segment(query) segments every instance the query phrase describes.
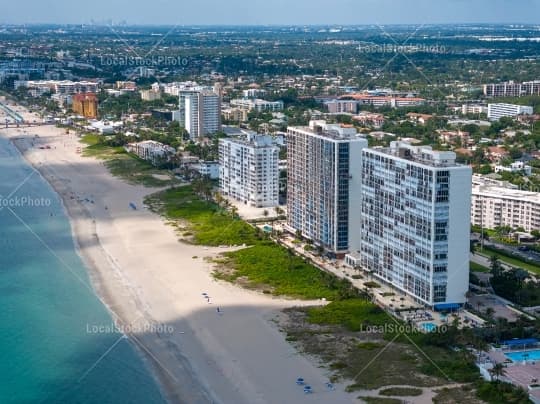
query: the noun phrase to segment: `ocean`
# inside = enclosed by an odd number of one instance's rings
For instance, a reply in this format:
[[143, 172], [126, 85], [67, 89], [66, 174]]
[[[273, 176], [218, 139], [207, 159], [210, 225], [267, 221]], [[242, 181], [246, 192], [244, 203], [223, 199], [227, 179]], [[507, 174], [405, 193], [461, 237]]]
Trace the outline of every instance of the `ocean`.
[[76, 252], [69, 223], [59, 197], [45, 181], [22, 158], [10, 142], [0, 136], [0, 404], [21, 403], [165, 403], [157, 384], [132, 344], [119, 333], [110, 331], [112, 319], [106, 308], [97, 297], [90, 286], [90, 281], [83, 263]]

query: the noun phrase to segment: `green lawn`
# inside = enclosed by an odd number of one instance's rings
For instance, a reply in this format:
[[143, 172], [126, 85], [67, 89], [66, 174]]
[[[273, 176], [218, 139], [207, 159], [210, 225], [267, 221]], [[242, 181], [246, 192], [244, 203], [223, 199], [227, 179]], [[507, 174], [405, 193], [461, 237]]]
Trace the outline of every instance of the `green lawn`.
[[540, 266], [521, 260], [517, 258], [510, 257], [506, 255], [501, 253], [497, 250], [485, 246], [484, 251], [479, 254], [488, 258], [494, 255], [498, 257], [501, 262], [509, 264], [513, 266], [521, 268], [536, 274], [540, 276]]
[[203, 200], [195, 194], [191, 186], [184, 186], [170, 189], [150, 196], [145, 202], [157, 211], [170, 219], [185, 220], [189, 222], [189, 229], [193, 236], [193, 243], [200, 245], [213, 246], [228, 245], [254, 245], [257, 241], [256, 232], [254, 228], [239, 218], [234, 217], [214, 203]]
[[484, 266], [471, 261], [470, 264], [470, 271], [473, 272], [490, 272], [490, 269]]
[[385, 396], [419, 396], [422, 394], [423, 390], [418, 388], [396, 387], [392, 388], [390, 388], [384, 389], [379, 392], [380, 395]]
[[223, 254], [226, 256], [225, 265], [235, 270], [232, 274], [224, 273], [220, 275], [218, 270], [218, 277], [231, 281], [235, 281], [242, 277], [248, 277], [250, 285], [263, 289], [268, 286], [273, 294], [314, 299], [325, 298], [329, 300], [333, 300], [356, 295], [349, 281], [340, 279], [313, 266], [302, 258], [291, 253], [285, 248], [276, 244], [272, 241], [262, 241], [249, 248]]
[[392, 321], [391, 317], [380, 308], [372, 303], [361, 299], [349, 299], [351, 300], [336, 301], [321, 307], [313, 307], [308, 310], [308, 321], [314, 324], [327, 324], [340, 325], [351, 331], [359, 331], [368, 326], [383, 326]]

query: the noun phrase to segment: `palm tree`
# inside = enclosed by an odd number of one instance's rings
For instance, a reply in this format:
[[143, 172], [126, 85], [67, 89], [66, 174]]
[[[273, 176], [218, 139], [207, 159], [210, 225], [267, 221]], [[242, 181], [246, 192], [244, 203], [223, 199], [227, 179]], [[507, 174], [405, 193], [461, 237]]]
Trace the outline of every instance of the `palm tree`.
[[490, 371], [489, 371], [492, 377], [495, 376], [495, 380], [498, 382], [500, 377], [505, 375], [505, 369], [503, 364], [501, 363], [496, 363]]
[[277, 205], [274, 209], [276, 214], [278, 217], [282, 215], [284, 212], [282, 208], [278, 206]]
[[498, 277], [502, 274], [502, 269], [499, 258], [496, 255], [492, 255], [489, 259], [491, 272], [494, 277]]

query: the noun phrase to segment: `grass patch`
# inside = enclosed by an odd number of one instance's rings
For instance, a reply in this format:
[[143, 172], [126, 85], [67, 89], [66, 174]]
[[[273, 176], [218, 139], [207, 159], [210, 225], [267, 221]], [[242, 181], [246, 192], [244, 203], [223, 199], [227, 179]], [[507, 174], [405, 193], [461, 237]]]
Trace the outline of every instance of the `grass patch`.
[[325, 324], [340, 325], [350, 331], [360, 331], [363, 327], [370, 326], [382, 326], [392, 320], [385, 312], [377, 306], [363, 299], [348, 299], [350, 300], [337, 301], [330, 303], [326, 306], [309, 308], [308, 313], [308, 321], [313, 324]]
[[395, 387], [391, 388], [385, 389], [379, 391], [379, 394], [385, 396], [420, 396], [423, 392], [423, 390], [418, 388], [406, 387]]
[[392, 398], [380, 397], [361, 396], [357, 397], [362, 400], [368, 404], [401, 404], [402, 402], [401, 400]]
[[166, 190], [150, 196], [145, 199], [145, 203], [153, 210], [172, 220], [184, 220], [189, 222], [188, 234], [191, 234], [192, 242], [199, 245], [213, 246], [228, 245], [253, 245], [259, 241], [256, 235], [256, 230], [238, 217], [234, 217], [214, 203], [203, 200], [194, 193], [192, 186], [184, 186]]
[[362, 349], [371, 350], [376, 349], [380, 349], [384, 347], [384, 344], [380, 343], [372, 342], [362, 342], [357, 345], [357, 348]]
[[483, 255], [487, 258], [494, 255], [498, 257], [502, 263], [506, 263], [513, 266], [521, 268], [536, 274], [540, 276], [540, 266], [532, 263], [512, 256], [508, 253], [492, 247], [490, 246], [484, 246], [484, 251]]
[[528, 396], [528, 392], [524, 389], [520, 387], [514, 386], [512, 384], [501, 382], [489, 382], [483, 381], [478, 383], [477, 390], [477, 397], [478, 397], [486, 402], [493, 404], [508, 404], [506, 403], [526, 404], [531, 402]]
[[251, 247], [236, 251], [224, 253], [215, 274], [217, 278], [242, 284], [247, 287], [265, 290], [275, 295], [283, 295], [311, 299], [324, 298], [332, 300], [357, 296], [357, 292], [348, 280], [342, 280], [333, 275], [320, 270], [302, 258], [297, 256], [291, 251], [267, 239], [267, 235], [226, 211], [213, 202], [206, 201], [197, 196], [190, 185], [166, 190], [146, 198], [145, 202], [151, 209], [160, 213], [170, 220], [182, 220], [187, 222], [187, 231], [192, 234], [190, 241], [196, 244], [209, 246], [232, 245], [245, 245]]
[[234, 271], [230, 274], [216, 276], [229, 281], [235, 281], [242, 277], [248, 278], [250, 286], [260, 288], [267, 286], [272, 286], [274, 295], [285, 295], [310, 299], [325, 298], [329, 300], [339, 299], [357, 295], [349, 281], [337, 277], [320, 270], [285, 248], [270, 241], [259, 241], [252, 247], [233, 252], [224, 253], [224, 256], [230, 260], [225, 264]]
[[484, 266], [471, 261], [470, 264], [470, 271], [473, 272], [481, 272], [485, 273], [490, 272], [490, 269]]

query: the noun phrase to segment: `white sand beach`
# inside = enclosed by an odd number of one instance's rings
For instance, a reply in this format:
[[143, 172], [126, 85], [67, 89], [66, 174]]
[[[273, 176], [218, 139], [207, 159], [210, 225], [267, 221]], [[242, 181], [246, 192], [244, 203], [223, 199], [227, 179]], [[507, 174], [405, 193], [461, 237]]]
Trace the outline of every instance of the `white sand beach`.
[[[344, 385], [337, 385], [335, 391], [328, 391], [325, 386], [329, 375], [318, 363], [297, 353], [270, 320], [282, 308], [313, 303], [273, 298], [214, 280], [211, 274], [212, 266], [203, 258], [212, 257], [225, 250], [218, 248], [207, 248], [180, 243], [172, 227], [167, 225], [160, 217], [144, 208], [143, 197], [156, 190], [128, 184], [112, 176], [100, 161], [82, 156], [76, 150], [81, 147], [77, 137], [51, 125], [46, 126], [0, 129], [0, 135], [9, 137], [33, 166], [42, 174], [61, 196], [70, 217], [73, 233], [83, 259], [88, 267], [93, 287], [121, 326], [130, 326], [135, 330], [127, 335], [147, 360], [170, 402], [203, 403], [210, 402], [233, 403], [356, 403], [355, 395], [344, 393]], [[306, 395], [294, 381], [301, 376], [313, 387], [314, 394]], [[158, 332], [139, 331], [151, 325], [166, 325], [169, 329]], [[18, 106], [17, 111], [30, 121], [37, 119]], [[202, 295], [203, 291], [211, 297], [209, 302]], [[136, 211], [129, 206], [130, 202], [136, 203]], [[60, 264], [58, 270], [70, 270]]]

